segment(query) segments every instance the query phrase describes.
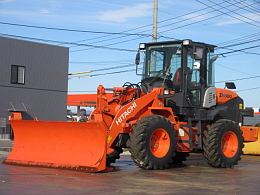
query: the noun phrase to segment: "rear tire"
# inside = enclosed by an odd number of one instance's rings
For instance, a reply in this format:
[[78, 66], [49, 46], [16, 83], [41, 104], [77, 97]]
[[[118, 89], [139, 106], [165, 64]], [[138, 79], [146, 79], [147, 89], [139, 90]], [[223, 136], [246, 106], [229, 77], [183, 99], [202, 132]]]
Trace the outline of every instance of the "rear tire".
[[209, 165], [213, 167], [224, 168], [232, 168], [237, 165], [239, 160], [241, 160], [241, 155], [243, 154], [242, 150], [244, 146], [242, 132], [238, 124], [231, 120], [221, 119], [210, 126], [204, 131], [203, 144], [203, 154], [207, 161]]
[[163, 170], [161, 169], [169, 168], [169, 163], [171, 163], [172, 159], [175, 155], [177, 137], [176, 136], [176, 132], [171, 122], [166, 118], [162, 116], [158, 115], [148, 115], [137, 121], [137, 124], [133, 126], [133, 130], [130, 134], [130, 145], [129, 150], [131, 154], [131, 157], [135, 164], [141, 168], [146, 169]]

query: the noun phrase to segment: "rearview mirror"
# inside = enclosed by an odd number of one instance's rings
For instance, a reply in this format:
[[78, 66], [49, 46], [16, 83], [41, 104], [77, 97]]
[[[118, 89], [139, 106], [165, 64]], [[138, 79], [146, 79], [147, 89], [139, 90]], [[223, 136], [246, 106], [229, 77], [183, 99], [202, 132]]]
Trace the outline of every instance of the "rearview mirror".
[[140, 61], [140, 53], [139, 51], [136, 55], [135, 64], [138, 65], [139, 65]]
[[236, 89], [236, 87], [234, 83], [232, 82], [226, 82], [225, 85], [226, 88], [229, 89]]
[[195, 47], [195, 50], [193, 54], [194, 54], [194, 59], [197, 60], [202, 60], [203, 58], [203, 48], [201, 47]]

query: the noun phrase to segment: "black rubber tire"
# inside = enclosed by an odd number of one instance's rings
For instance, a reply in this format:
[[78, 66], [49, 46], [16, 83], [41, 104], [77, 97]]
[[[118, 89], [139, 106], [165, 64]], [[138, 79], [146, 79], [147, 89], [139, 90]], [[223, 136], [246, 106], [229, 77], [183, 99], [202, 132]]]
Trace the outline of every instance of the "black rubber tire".
[[[235, 164], [236, 165], [237, 165], [239, 160], [241, 160], [241, 155], [243, 154], [242, 150], [244, 146], [243, 141], [242, 130], [241, 132], [240, 128], [237, 123], [231, 120], [224, 119], [220, 119], [211, 125], [209, 125], [207, 130], [204, 131], [203, 144], [203, 154], [207, 161], [209, 165], [213, 167], [220, 168], [233, 168]], [[223, 136], [229, 134], [232, 133], [237, 139], [237, 144], [236, 142], [237, 150], [236, 148], [233, 155], [229, 157], [225, 155], [222, 149], [222, 139], [225, 137]]]
[[187, 152], [177, 152], [175, 157], [173, 157], [173, 159], [171, 160], [173, 160], [172, 164], [182, 164], [183, 161], [186, 161], [186, 158], [190, 156], [191, 155]]
[[[176, 131], [173, 127], [173, 124], [166, 118], [162, 116], [158, 115], [148, 115], [137, 121], [137, 124], [133, 126], [133, 130], [130, 134], [130, 145], [129, 150], [131, 154], [131, 157], [135, 164], [141, 168], [146, 169], [160, 170], [164, 169], [169, 168], [169, 163], [172, 163], [172, 159], [175, 155], [176, 145], [177, 142]], [[153, 133], [163, 129], [167, 134], [169, 143], [169, 147], [165, 151], [164, 156], [160, 157], [155, 156], [151, 149], [151, 142], [155, 137], [151, 137]]]
[[115, 163], [116, 161], [116, 160], [120, 158], [120, 154], [123, 152], [122, 148], [115, 148], [115, 150], [109, 154], [107, 154], [106, 164], [108, 167], [111, 163]]

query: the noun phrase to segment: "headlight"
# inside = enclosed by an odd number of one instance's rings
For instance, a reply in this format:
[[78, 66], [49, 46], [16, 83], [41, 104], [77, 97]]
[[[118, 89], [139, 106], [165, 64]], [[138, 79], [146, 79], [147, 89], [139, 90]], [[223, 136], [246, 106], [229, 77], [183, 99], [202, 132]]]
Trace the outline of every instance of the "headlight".
[[140, 43], [139, 45], [139, 49], [142, 50], [144, 50], [146, 46], [146, 44], [144, 43]]
[[191, 45], [192, 44], [192, 40], [183, 40], [183, 45]]

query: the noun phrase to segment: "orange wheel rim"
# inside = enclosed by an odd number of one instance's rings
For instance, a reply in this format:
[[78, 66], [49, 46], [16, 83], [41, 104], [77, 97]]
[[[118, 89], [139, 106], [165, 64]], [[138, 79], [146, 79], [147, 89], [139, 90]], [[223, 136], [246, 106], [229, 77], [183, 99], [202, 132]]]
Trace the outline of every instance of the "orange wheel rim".
[[163, 129], [156, 129], [151, 136], [150, 142], [150, 146], [152, 154], [156, 157], [158, 158], [162, 158], [163, 157], [168, 153], [170, 145], [170, 138], [168, 133]]
[[238, 140], [236, 134], [230, 131], [227, 132], [223, 135], [222, 140], [221, 147], [222, 145], [222, 151], [225, 156], [229, 158], [233, 157], [237, 152], [238, 148]]

